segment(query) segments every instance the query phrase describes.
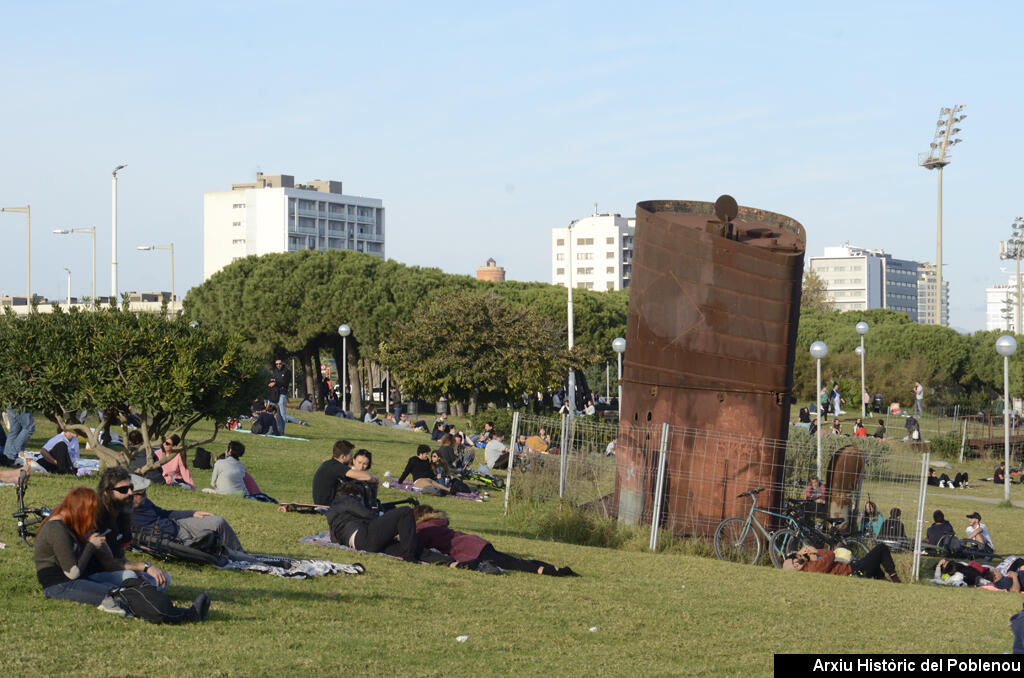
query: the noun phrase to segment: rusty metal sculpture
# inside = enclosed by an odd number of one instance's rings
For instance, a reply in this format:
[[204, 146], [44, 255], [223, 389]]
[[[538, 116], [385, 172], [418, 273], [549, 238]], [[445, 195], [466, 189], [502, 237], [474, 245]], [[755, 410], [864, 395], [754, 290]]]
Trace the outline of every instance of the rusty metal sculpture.
[[[744, 514], [749, 507], [735, 496], [750, 487], [764, 486], [779, 491], [784, 450], [770, 442], [787, 436], [805, 244], [804, 228], [792, 218], [755, 208], [739, 207], [731, 196], [723, 196], [715, 203], [692, 201], [653, 201], [638, 203], [627, 334], [615, 496], [619, 520], [630, 524], [651, 519], [651, 500], [656, 456], [650, 430], [666, 421], [686, 439], [672, 438], [672, 449], [684, 452], [669, 456], [664, 517], [667, 527], [677, 534], [710, 534], [723, 517]], [[710, 454], [689, 454], [711, 430], [715, 432]]]

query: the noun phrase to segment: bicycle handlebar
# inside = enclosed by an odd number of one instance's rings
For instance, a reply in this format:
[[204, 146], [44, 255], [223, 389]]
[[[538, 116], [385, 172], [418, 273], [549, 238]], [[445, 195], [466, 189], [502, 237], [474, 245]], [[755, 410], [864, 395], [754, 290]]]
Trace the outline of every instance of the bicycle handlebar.
[[752, 497], [756, 495], [765, 490], [762, 486], [761, 488], [756, 488], [737, 495], [737, 499], [745, 496], [750, 496]]

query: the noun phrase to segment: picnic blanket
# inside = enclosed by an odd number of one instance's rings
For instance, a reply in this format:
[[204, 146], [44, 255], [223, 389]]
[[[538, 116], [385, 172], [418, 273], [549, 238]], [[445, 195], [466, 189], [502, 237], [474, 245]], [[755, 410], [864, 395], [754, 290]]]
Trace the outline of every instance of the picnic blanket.
[[[386, 488], [416, 494], [423, 494], [423, 490], [417, 487], [412, 483], [399, 483], [393, 480], [383, 482], [381, 486]], [[455, 493], [448, 495], [442, 495], [467, 500], [481, 502], [485, 501], [485, 497], [475, 492], [471, 493]]]
[[274, 575], [280, 577], [302, 579], [338, 574], [365, 574], [365, 567], [359, 563], [352, 564], [313, 559], [295, 559], [267, 554], [249, 554], [260, 560], [252, 561], [227, 560], [223, 565], [214, 565], [217, 569], [250, 571]]
[[352, 552], [363, 553], [391, 558], [395, 560], [401, 560], [400, 558], [384, 553], [362, 551], [350, 547], [346, 545], [339, 544], [332, 541], [328, 530], [324, 530], [313, 535], [300, 538], [299, 542], [306, 545], [313, 546], [321, 546], [340, 549]]
[[[93, 475], [99, 471], [99, 459], [91, 459], [79, 458], [75, 463], [77, 476], [80, 477]], [[33, 473], [37, 473], [48, 474], [47, 470], [37, 463], [38, 459], [42, 458], [42, 453], [25, 450], [19, 456], [27, 463], [31, 464]]]
[[[267, 438], [282, 439], [304, 441], [308, 441], [309, 439], [298, 437], [283, 435], [261, 434], [257, 434]], [[231, 433], [251, 434], [251, 431], [241, 428], [236, 429], [230, 429]]]

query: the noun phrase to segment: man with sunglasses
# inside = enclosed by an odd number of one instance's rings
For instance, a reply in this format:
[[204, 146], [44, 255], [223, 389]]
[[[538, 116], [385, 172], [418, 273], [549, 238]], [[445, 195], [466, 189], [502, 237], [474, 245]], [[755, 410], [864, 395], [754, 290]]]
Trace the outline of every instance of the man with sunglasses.
[[170, 577], [165, 571], [146, 562], [134, 562], [125, 560], [125, 547], [132, 543], [131, 518], [133, 495], [132, 475], [122, 466], [112, 466], [104, 470], [100, 477], [97, 490], [99, 497], [99, 509], [97, 519], [97, 531], [103, 535], [114, 557], [124, 562], [124, 570], [120, 572], [108, 572], [91, 574], [89, 578], [114, 576], [117, 580], [114, 585], [120, 584], [123, 579], [133, 577], [138, 573], [162, 590], [170, 584]]

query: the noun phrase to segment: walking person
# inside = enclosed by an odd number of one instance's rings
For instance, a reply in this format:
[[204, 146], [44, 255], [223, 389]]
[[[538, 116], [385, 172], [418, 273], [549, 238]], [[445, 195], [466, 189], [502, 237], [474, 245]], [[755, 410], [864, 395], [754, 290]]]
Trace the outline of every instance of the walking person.
[[275, 415], [278, 426], [279, 435], [285, 435], [285, 419], [284, 417], [287, 405], [288, 392], [291, 382], [292, 375], [289, 369], [285, 367], [282, 359], [279, 358], [275, 360], [275, 365], [271, 375], [272, 377], [268, 385], [269, 389], [268, 395], [271, 402], [276, 404], [277, 411]]
[[915, 394], [915, 402], [913, 412], [914, 416], [923, 416], [923, 409], [924, 387], [919, 381], [915, 381], [915, 386], [914, 390]]

